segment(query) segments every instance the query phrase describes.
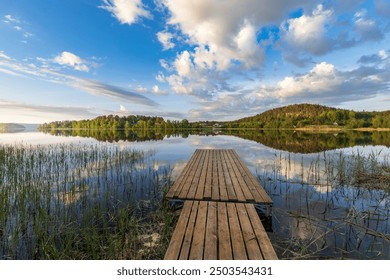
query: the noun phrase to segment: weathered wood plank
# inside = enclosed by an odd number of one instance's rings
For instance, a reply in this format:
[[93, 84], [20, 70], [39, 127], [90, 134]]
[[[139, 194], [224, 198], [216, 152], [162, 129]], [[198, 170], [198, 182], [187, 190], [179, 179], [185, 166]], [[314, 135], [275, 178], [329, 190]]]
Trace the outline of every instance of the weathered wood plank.
[[213, 159], [213, 152], [214, 151], [210, 150], [210, 154], [208, 160], [208, 167], [206, 175], [205, 186], [204, 197], [202, 198], [207, 200], [212, 198], [212, 177], [214, 166], [212, 165]]
[[262, 187], [258, 181], [250, 171], [249, 169], [234, 150], [232, 150], [232, 153], [235, 154], [237, 164], [242, 171], [243, 174], [247, 174], [247, 178], [251, 181], [248, 185], [249, 186], [251, 191], [256, 197], [256, 202], [271, 203], [273, 203], [271, 199]]
[[245, 206], [252, 225], [261, 249], [262, 254], [264, 259], [269, 260], [277, 260], [278, 258], [273, 247], [265, 230], [263, 225], [262, 224], [254, 206], [254, 205], [250, 204], [246, 204]]
[[233, 185], [230, 174], [231, 170], [229, 170], [227, 164], [228, 160], [225, 154], [226, 154], [226, 151], [222, 151], [222, 159], [223, 159], [222, 163], [222, 167], [223, 175], [227, 191], [228, 198], [229, 199], [225, 201], [238, 201], [237, 196], [235, 191]]
[[207, 260], [215, 260], [218, 258], [217, 251], [217, 246], [218, 240], [217, 233], [218, 235], [217, 228], [217, 206], [216, 202], [208, 202], [207, 219], [205, 238], [204, 259]]
[[239, 219], [238, 218], [236, 208], [236, 204], [234, 203], [227, 203], [228, 220], [229, 222], [230, 233], [232, 244], [233, 258], [236, 260], [246, 260], [247, 258], [246, 250], [241, 230], [240, 229]]
[[187, 227], [185, 231], [185, 234], [179, 258], [181, 260], [186, 260], [188, 259], [192, 243], [193, 235], [194, 233], [195, 223], [197, 215], [199, 203], [198, 201], [194, 201], [192, 206], [191, 208], [191, 212], [189, 216]]
[[198, 167], [195, 172], [195, 174], [188, 191], [187, 195], [187, 199], [194, 199], [198, 188], [198, 187], [203, 184], [200, 183], [201, 176], [201, 172], [205, 164], [205, 159], [208, 153], [202, 152], [201, 155], [199, 162]]
[[220, 187], [218, 177], [218, 172], [220, 172], [218, 169], [218, 159], [217, 150], [213, 150], [213, 158], [212, 165], [213, 163], [212, 180], [212, 195], [211, 199], [215, 201], [218, 201], [220, 197], [219, 194], [219, 189]]
[[207, 210], [207, 202], [205, 201], [199, 201], [198, 213], [195, 226], [193, 239], [190, 254], [189, 259], [194, 260], [204, 259], [203, 258], [204, 249], [205, 237], [206, 224]]
[[246, 250], [248, 257], [248, 259], [259, 259], [257, 260], [263, 259], [263, 257], [253, 228], [250, 220], [249, 219], [247, 211], [244, 204], [240, 203], [241, 204], [235, 204], [237, 209], [244, 241], [245, 243]]
[[201, 152], [200, 150], [196, 150], [186, 165], [183, 171], [179, 177], [175, 182], [166, 196], [169, 198], [177, 198], [179, 195], [183, 187], [190, 176], [190, 174], [192, 171], [197, 161], [197, 158], [200, 156]]
[[188, 192], [193, 181], [198, 180], [200, 179], [197, 177], [195, 177], [195, 174], [198, 169], [200, 164], [201, 164], [201, 160], [200, 160], [203, 154], [202, 152], [199, 152], [198, 158], [194, 159], [194, 164], [189, 173], [179, 193], [176, 192], [178, 198], [186, 199], [187, 197]]
[[223, 152], [222, 150], [218, 150], [218, 159], [217, 163], [218, 167], [218, 176], [220, 195], [220, 201], [229, 201], [229, 199], [226, 182], [225, 181], [224, 171], [223, 169], [222, 162], [224, 161]]
[[240, 182], [240, 175], [238, 171], [236, 166], [234, 166], [234, 162], [232, 158], [231, 159], [231, 154], [227, 151], [225, 155], [226, 156], [225, 158], [227, 163], [228, 171], [230, 177], [237, 197], [237, 200], [241, 202], [246, 202], [246, 199], [244, 194], [242, 190], [242, 185], [241, 187], [242, 182]]
[[177, 260], [179, 256], [181, 247], [182, 247], [182, 243], [187, 226], [188, 222], [188, 217], [190, 214], [193, 202], [194, 201], [185, 201], [182, 211], [182, 212], [178, 220], [176, 227], [174, 231], [164, 258], [170, 260]]
[[231, 241], [230, 232], [227, 213], [226, 203], [220, 202], [222, 203], [218, 203], [218, 239], [219, 239], [218, 243], [219, 259], [222, 260], [232, 260], [233, 258]]
[[196, 200], [202, 200], [204, 196], [205, 186], [206, 188], [206, 177], [208, 168], [211, 168], [211, 166], [209, 166], [209, 157], [211, 156], [210, 154], [210, 150], [207, 150], [203, 152], [206, 154], [203, 165], [202, 170], [199, 181], [199, 185], [196, 192], [195, 197]]

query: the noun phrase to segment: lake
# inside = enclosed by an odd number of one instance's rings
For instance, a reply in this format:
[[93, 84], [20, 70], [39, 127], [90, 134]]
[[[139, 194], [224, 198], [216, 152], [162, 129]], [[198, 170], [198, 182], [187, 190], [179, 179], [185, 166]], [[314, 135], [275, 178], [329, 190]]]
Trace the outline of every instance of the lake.
[[[92, 145], [103, 145], [120, 150], [130, 150], [141, 151], [151, 156], [151, 160], [143, 162], [157, 172], [170, 169], [172, 180], [176, 179], [193, 153], [197, 149], [234, 149], [261, 183], [274, 202], [272, 213], [272, 221], [268, 226], [268, 234], [280, 259], [390, 259], [390, 253], [390, 147], [390, 132], [315, 133], [287, 131], [264, 131], [244, 130], [228, 132], [210, 131], [201, 135], [192, 135], [188, 133], [177, 135], [167, 135], [151, 132], [107, 132], [67, 131], [47, 133], [33, 132], [0, 134], [0, 145], [12, 145], [16, 144], [38, 146], [62, 144], [87, 146]], [[151, 197], [136, 196], [141, 201]]]

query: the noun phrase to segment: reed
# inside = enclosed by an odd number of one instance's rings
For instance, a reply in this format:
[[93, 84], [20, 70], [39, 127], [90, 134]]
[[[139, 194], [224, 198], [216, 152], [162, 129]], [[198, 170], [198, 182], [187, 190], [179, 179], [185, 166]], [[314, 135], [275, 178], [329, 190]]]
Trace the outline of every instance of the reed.
[[[52, 145], [46, 146], [0, 145], [0, 259], [127, 259], [148, 258], [148, 254], [143, 254], [145, 241], [140, 236], [157, 232], [161, 232], [170, 227], [169, 221], [164, 224], [164, 219], [169, 219], [169, 210], [162, 203], [164, 190], [170, 183], [170, 168], [153, 169], [153, 157], [137, 151], [121, 150], [115, 146], [103, 143], [91, 145]], [[161, 222], [157, 222], [154, 212], [166, 213], [166, 217], [159, 217]], [[156, 246], [148, 249], [150, 254]]]
[[329, 152], [307, 156], [297, 154], [283, 153], [274, 156], [274, 160], [268, 166], [259, 177], [263, 185], [274, 201], [273, 213], [273, 233], [269, 234], [279, 257], [283, 259], [321, 259], [325, 258], [340, 259], [390, 259], [390, 167], [389, 156], [378, 152], [363, 153], [358, 151], [348, 154], [341, 152]]

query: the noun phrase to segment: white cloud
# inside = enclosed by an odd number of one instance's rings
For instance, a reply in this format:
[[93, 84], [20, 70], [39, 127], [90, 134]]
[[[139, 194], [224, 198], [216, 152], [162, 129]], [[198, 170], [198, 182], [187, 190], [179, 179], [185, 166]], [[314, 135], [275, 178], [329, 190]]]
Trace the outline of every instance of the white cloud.
[[379, 40], [383, 38], [383, 34], [381, 30], [374, 20], [367, 18], [367, 10], [363, 9], [357, 12], [356, 12], [354, 17], [355, 19], [355, 32], [360, 36], [360, 40], [365, 41], [375, 41]]
[[157, 95], [166, 95], [167, 93], [167, 92], [161, 89], [160, 89], [158, 85], [154, 85], [152, 88], [152, 94]]
[[12, 59], [10, 57], [6, 55], [4, 51], [0, 51], [0, 58], [1, 58], [9, 60]]
[[387, 59], [381, 60], [378, 53], [374, 55], [365, 56], [366, 63], [370, 62], [370, 65], [366, 65], [350, 70], [344, 70], [337, 69], [335, 65], [325, 62], [318, 63], [311, 69], [305, 73], [292, 76], [287, 76], [271, 84], [263, 84], [259, 82], [257, 88], [249, 89], [244, 93], [240, 94], [233, 93], [229, 94], [222, 94], [211, 100], [199, 102], [199, 108], [195, 109], [190, 112], [191, 119], [202, 119], [229, 120], [256, 114], [268, 109], [284, 105], [304, 102], [322, 104], [332, 106], [340, 106], [346, 102], [367, 100], [383, 94], [388, 95], [390, 91], [389, 83], [390, 75], [390, 64]]
[[262, 43], [258, 41], [258, 34], [263, 27], [280, 22], [292, 10], [305, 5], [314, 5], [307, 0], [293, 1], [275, 0], [271, 2], [267, 0], [229, 0], [222, 3], [218, 0], [177, 1], [173, 0], [162, 0], [169, 14], [166, 30], [172, 29], [188, 47], [177, 54], [176, 58], [163, 68], [174, 72], [165, 79], [176, 93], [197, 95], [203, 98], [209, 98], [222, 89], [228, 91], [230, 87], [227, 80], [243, 70], [248, 71], [260, 69], [265, 59]]
[[135, 90], [140, 93], [147, 93], [148, 91], [148, 89], [146, 87], [138, 86], [137, 87]]
[[120, 112], [127, 112], [127, 110], [125, 106], [121, 105], [120, 106]]
[[184, 77], [190, 76], [190, 75], [192, 72], [193, 64], [191, 60], [191, 55], [188, 51], [184, 51], [179, 55], [178, 55], [176, 59], [173, 64], [174, 64], [175, 69], [177, 72], [179, 76]]
[[83, 59], [82, 59], [78, 56], [72, 53], [65, 51], [59, 55], [55, 57], [53, 61], [61, 65], [69, 66], [76, 70], [86, 72], [90, 71], [89, 70], [89, 68]]
[[146, 10], [141, 0], [103, 0], [104, 4], [99, 7], [108, 11], [122, 24], [126, 24], [130, 25], [137, 22], [140, 18], [144, 17], [150, 19], [152, 18], [152, 14]]
[[3, 21], [7, 23], [12, 23], [10, 22], [16, 23], [20, 23], [20, 21], [16, 18], [11, 15], [7, 14], [9, 15], [5, 15], [4, 18], [4, 20]]
[[320, 55], [326, 53], [331, 47], [331, 40], [328, 39], [326, 35], [327, 31], [326, 27], [332, 19], [333, 13], [331, 10], [325, 10], [322, 5], [318, 5], [313, 11], [311, 15], [305, 15], [305, 14], [298, 18], [289, 19], [281, 25], [282, 40], [286, 42], [291, 47], [297, 50], [307, 52], [314, 55]]
[[14, 75], [18, 75], [44, 81], [68, 86], [79, 89], [91, 94], [98, 96], [104, 96], [110, 98], [123, 100], [134, 103], [154, 107], [159, 105], [151, 99], [140, 94], [114, 86], [104, 83], [98, 81], [94, 81], [70, 75], [64, 74], [55, 69], [48, 64], [51, 60], [41, 58], [37, 58], [36, 62], [43, 63], [43, 65], [38, 66], [28, 61], [24, 61], [20, 62], [14, 59], [7, 57], [4, 55], [0, 55], [0, 71], [7, 74]]
[[389, 57], [388, 52], [384, 50], [380, 50], [378, 53], [378, 56], [383, 60], [387, 59]]
[[173, 37], [173, 34], [169, 32], [165, 31], [162, 31], [157, 33], [157, 37], [160, 42], [163, 46], [164, 51], [165, 50], [168, 50], [174, 47], [175, 47], [175, 45], [172, 41]]
[[318, 64], [306, 74], [301, 76], [295, 77], [288, 76], [278, 83], [277, 86], [276, 95], [280, 98], [285, 98], [305, 94], [315, 95], [316, 94], [322, 94], [327, 91], [333, 91], [335, 87], [339, 86], [343, 83], [343, 79], [338, 74], [336, 70], [334, 65], [324, 62]]

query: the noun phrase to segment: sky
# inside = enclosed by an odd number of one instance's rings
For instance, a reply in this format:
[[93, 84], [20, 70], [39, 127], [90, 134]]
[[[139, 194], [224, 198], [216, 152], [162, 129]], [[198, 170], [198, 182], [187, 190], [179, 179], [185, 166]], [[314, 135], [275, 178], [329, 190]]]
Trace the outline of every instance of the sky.
[[0, 123], [41, 123], [59, 120], [91, 119], [100, 115], [136, 115], [159, 116], [169, 119], [197, 121], [206, 120], [231, 120], [258, 114], [271, 108], [300, 103], [312, 103], [354, 110], [379, 111], [390, 109], [390, 0], [331, 0], [327, 1], [305, 0], [153, 0], [0, 0]]

